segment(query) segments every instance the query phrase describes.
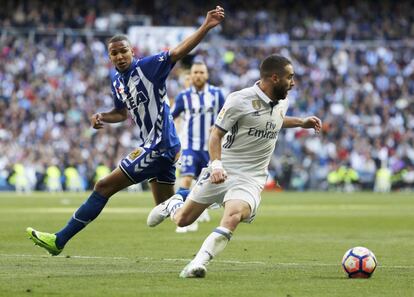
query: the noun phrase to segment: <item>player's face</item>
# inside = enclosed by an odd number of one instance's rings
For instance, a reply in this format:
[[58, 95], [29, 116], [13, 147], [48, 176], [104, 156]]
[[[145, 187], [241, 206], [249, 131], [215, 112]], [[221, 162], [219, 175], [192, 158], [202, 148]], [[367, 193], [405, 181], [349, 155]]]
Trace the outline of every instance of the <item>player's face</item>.
[[109, 57], [114, 66], [121, 72], [122, 72], [128, 69], [132, 62], [133, 56], [133, 51], [131, 46], [128, 41], [124, 40], [111, 43], [108, 46]]
[[278, 80], [277, 81], [274, 85], [273, 92], [275, 95], [277, 99], [285, 99], [287, 96], [289, 89], [290, 91], [295, 84], [294, 81], [294, 75], [293, 66], [289, 64], [287, 65], [286, 65], [282, 75], [278, 76]]
[[197, 89], [203, 88], [208, 78], [208, 71], [206, 65], [202, 64], [196, 64], [192, 65], [190, 74], [192, 83]]

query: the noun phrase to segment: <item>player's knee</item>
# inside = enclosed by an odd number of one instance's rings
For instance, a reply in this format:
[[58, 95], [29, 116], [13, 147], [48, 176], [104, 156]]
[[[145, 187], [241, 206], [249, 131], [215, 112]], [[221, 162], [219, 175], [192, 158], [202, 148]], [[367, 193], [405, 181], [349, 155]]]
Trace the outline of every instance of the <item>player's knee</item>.
[[243, 216], [242, 212], [237, 212], [227, 215], [224, 216], [221, 221], [221, 226], [223, 226], [231, 230], [235, 230], [239, 223], [243, 220]]
[[103, 195], [105, 192], [106, 194], [109, 185], [108, 182], [106, 182], [105, 178], [104, 178], [97, 181], [94, 187], [94, 191], [95, 191]]

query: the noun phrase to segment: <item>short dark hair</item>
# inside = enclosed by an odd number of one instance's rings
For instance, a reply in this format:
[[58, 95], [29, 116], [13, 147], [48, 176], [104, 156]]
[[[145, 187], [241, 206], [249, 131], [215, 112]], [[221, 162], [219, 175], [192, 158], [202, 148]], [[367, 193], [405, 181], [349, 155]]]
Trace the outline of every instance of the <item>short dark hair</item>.
[[276, 54], [272, 54], [264, 59], [261, 63], [260, 66], [260, 77], [263, 78], [268, 77], [276, 73], [277, 74], [281, 75], [284, 71], [285, 66], [290, 64], [291, 65], [292, 64], [290, 60], [283, 56], [278, 55]]
[[122, 41], [126, 41], [130, 44], [131, 44], [129, 39], [127, 35], [122, 34], [118, 34], [113, 36], [108, 40], [107, 45], [109, 45], [111, 43]]

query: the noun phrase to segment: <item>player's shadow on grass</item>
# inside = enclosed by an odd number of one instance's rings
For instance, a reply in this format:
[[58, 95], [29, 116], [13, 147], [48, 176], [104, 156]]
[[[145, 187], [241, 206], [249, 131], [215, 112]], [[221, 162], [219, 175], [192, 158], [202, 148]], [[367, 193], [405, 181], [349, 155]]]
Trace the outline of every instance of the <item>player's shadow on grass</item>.
[[324, 279], [341, 280], [348, 280], [349, 278], [342, 276], [313, 276], [309, 278], [312, 279]]

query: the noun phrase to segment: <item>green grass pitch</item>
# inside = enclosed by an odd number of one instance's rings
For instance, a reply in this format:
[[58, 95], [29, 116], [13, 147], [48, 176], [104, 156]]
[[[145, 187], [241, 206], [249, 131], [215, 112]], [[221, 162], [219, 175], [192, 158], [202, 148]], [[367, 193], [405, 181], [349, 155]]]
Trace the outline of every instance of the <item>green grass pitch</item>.
[[[406, 193], [377, 194], [371, 193], [263, 193], [261, 206], [255, 221], [251, 224], [242, 224], [225, 250], [208, 267], [206, 279], [180, 279], [177, 275], [198, 250], [205, 237], [217, 226], [222, 213], [222, 209], [210, 211], [212, 222], [200, 224], [199, 232], [183, 234], [175, 234], [175, 227], [169, 220], [154, 229], [146, 227], [146, 217], [153, 204], [149, 193], [129, 193], [123, 192], [113, 197], [99, 218], [69, 242], [61, 256], [55, 257], [48, 256], [42, 249], [33, 246], [25, 234], [25, 228], [30, 226], [42, 231], [54, 232], [61, 228], [87, 195], [68, 193], [56, 194], [40, 193], [25, 195], [10, 193], [0, 193], [0, 296], [181, 296], [247, 296], [251, 297], [274, 296], [292, 297], [308, 296], [387, 296], [414, 297], [414, 195]], [[371, 279], [347, 279], [341, 267], [341, 259], [346, 250], [354, 246], [366, 246], [376, 254], [379, 264]]]

